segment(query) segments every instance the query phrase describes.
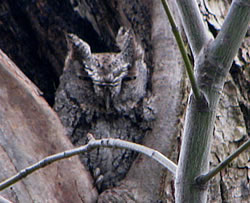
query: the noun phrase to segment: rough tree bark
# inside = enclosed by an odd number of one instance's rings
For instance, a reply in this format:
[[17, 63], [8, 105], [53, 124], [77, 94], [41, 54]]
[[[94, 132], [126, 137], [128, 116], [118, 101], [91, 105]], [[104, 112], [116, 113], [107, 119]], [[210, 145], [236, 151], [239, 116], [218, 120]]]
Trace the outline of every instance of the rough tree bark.
[[[142, 143], [158, 150], [177, 163], [183, 125], [183, 121], [189, 89], [183, 71], [182, 62], [165, 15], [159, 1], [151, 1], [147, 0], [139, 1], [120, 1], [116, 0], [108, 1], [81, 1], [81, 3], [74, 1], [75, 13], [69, 1], [43, 0], [15, 2], [3, 0], [0, 4], [0, 47], [43, 92], [46, 99], [52, 106], [54, 101], [54, 93], [58, 84], [59, 76], [62, 72], [66, 51], [66, 43], [64, 37], [64, 32], [73, 32], [90, 44], [93, 52], [113, 51], [117, 50], [115, 43], [115, 35], [120, 26], [131, 26], [141, 41], [146, 53], [146, 60], [150, 75], [148, 82], [148, 91], [154, 98], [151, 106], [156, 113], [156, 118], [152, 125], [152, 131], [147, 133]], [[215, 165], [231, 152], [248, 137], [246, 128], [249, 134], [249, 121], [247, 117], [249, 110], [249, 95], [245, 92], [249, 92], [249, 72], [247, 72], [247, 51], [245, 51], [250, 44], [246, 44], [240, 53], [238, 61], [242, 60], [241, 64], [235, 63], [231, 69], [231, 73], [225, 86], [224, 96], [222, 96], [214, 132], [215, 140], [212, 147], [212, 155], [211, 166]], [[100, 197], [100, 202], [112, 196], [122, 202], [134, 201], [143, 202], [155, 202], [159, 200], [166, 202], [174, 202], [174, 179], [171, 174], [156, 163], [144, 156], [139, 155], [119, 187], [104, 192]], [[232, 200], [236, 202], [246, 201], [249, 197], [249, 171], [247, 167], [249, 153], [246, 152], [227, 169], [213, 179], [209, 188], [209, 202], [220, 202]], [[169, 3], [179, 23], [176, 6], [172, 0]], [[16, 194], [20, 200], [26, 196], [21, 188], [21, 193]], [[40, 194], [30, 192], [31, 199]], [[48, 151], [46, 144], [44, 144], [46, 150], [45, 154], [39, 155], [41, 159]], [[34, 120], [40, 116], [33, 116]], [[58, 140], [65, 139], [58, 136]], [[48, 180], [48, 175], [43, 179]], [[56, 181], [51, 177], [51, 182]], [[41, 188], [46, 184], [41, 183]], [[9, 198], [14, 197], [10, 193]], [[230, 128], [224, 125], [229, 124]], [[229, 111], [231, 116], [227, 116]], [[1, 160], [6, 160], [5, 156]], [[64, 202], [62, 198], [59, 202]]]

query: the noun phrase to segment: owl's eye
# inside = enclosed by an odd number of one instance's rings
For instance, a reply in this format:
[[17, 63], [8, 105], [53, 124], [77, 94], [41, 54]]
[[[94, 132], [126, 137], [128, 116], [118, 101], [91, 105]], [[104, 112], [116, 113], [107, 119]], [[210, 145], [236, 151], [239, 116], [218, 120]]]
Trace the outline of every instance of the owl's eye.
[[82, 80], [88, 81], [92, 81], [91, 77], [87, 76], [80, 76], [78, 77]]
[[124, 78], [123, 81], [129, 81], [134, 80], [138, 77], [134, 76], [128, 76]]

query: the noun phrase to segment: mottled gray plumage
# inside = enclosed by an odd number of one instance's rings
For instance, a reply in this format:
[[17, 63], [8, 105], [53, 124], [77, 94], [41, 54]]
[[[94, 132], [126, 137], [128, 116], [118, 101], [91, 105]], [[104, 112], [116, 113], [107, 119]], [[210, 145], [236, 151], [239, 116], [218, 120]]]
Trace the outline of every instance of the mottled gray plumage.
[[[139, 43], [137, 43], [132, 29], [120, 28], [116, 41], [121, 51], [118, 53], [106, 53], [92, 54], [88, 44], [73, 34], [67, 34], [68, 54], [65, 63], [64, 71], [60, 79], [60, 84], [56, 94], [55, 104], [54, 108], [57, 112], [63, 124], [66, 128], [69, 136], [74, 145], [79, 145], [87, 143], [86, 133], [90, 132], [94, 135], [96, 139], [107, 137], [118, 138], [139, 143], [148, 129], [146, 122], [143, 116], [143, 100], [146, 94], [147, 70], [144, 60], [144, 53]], [[88, 154], [81, 156], [81, 159], [95, 177], [100, 191], [115, 185], [120, 180], [125, 176], [134, 159], [136, 154], [132, 151], [120, 149], [114, 149], [100, 148]]]

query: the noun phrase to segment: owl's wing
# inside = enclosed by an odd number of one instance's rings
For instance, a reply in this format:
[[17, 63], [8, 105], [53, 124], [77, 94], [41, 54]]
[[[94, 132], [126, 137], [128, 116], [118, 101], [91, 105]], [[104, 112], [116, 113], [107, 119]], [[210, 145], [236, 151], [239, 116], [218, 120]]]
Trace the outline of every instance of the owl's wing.
[[[60, 84], [57, 90], [55, 100], [54, 109], [58, 114], [63, 124], [66, 128], [67, 132], [70, 137], [76, 134], [75, 131], [79, 125], [86, 123], [86, 125], [91, 122], [95, 108], [96, 100], [92, 82], [85, 70], [85, 66], [88, 66], [91, 61], [91, 53], [89, 45], [85, 42], [73, 34], [68, 34], [66, 37], [69, 49], [65, 62], [64, 69], [63, 73], [60, 78]], [[72, 142], [77, 141], [79, 138], [77, 136], [72, 138]]]

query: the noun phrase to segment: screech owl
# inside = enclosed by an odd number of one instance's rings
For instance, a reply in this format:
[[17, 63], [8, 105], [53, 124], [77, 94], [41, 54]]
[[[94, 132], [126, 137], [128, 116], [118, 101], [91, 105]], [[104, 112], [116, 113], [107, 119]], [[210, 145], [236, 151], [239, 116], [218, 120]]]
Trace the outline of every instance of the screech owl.
[[[94, 135], [96, 139], [109, 137], [122, 139], [138, 143], [140, 142], [148, 129], [143, 115], [143, 100], [146, 96], [147, 74], [147, 68], [144, 62], [144, 52], [137, 40], [132, 30], [123, 27], [119, 29], [116, 40], [117, 44], [121, 51], [117, 53], [102, 53], [92, 54], [88, 44], [73, 34], [69, 34], [66, 36], [69, 51], [65, 61], [64, 71], [60, 79], [60, 84], [56, 93], [54, 109], [58, 114], [73, 144], [78, 145], [87, 144], [87, 139], [86, 135], [89, 131]], [[119, 181], [124, 178], [137, 154], [129, 150], [104, 148], [99, 148], [87, 154], [82, 155], [79, 157], [95, 178], [100, 172], [102, 179], [97, 185], [100, 192], [106, 189], [113, 186]]]

